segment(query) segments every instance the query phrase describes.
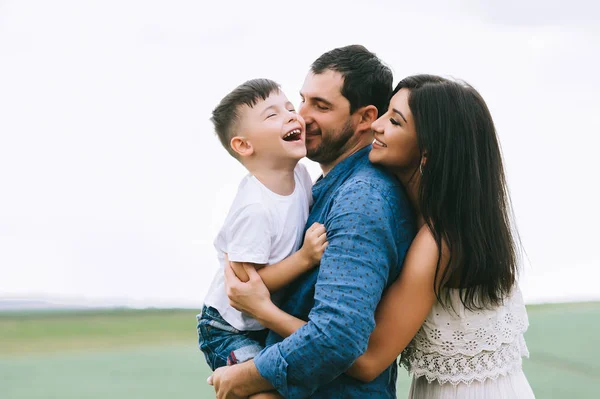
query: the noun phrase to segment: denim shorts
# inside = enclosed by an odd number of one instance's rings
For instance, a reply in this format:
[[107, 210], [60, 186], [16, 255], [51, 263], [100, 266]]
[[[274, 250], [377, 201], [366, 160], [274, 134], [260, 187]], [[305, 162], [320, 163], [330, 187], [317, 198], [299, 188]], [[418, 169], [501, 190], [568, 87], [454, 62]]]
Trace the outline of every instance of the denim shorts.
[[268, 330], [250, 331], [241, 331], [236, 329], [221, 317], [220, 313], [215, 308], [203, 306], [201, 314], [197, 315], [197, 325], [199, 344], [200, 349], [204, 354], [208, 365], [214, 370], [220, 367], [244, 362], [253, 358], [263, 349], [266, 336]]

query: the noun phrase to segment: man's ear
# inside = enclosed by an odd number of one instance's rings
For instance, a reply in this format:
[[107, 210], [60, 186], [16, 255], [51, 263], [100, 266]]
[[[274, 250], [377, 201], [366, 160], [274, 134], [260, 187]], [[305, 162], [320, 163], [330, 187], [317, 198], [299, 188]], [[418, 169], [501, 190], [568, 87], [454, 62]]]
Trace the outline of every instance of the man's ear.
[[246, 138], [239, 136], [235, 136], [230, 140], [230, 145], [234, 152], [238, 153], [242, 157], [246, 157], [253, 154], [254, 150], [250, 142]]
[[358, 122], [357, 128], [356, 130], [361, 132], [366, 131], [371, 131], [371, 124], [377, 119], [378, 115], [378, 111], [376, 107], [371, 105], [359, 108], [356, 112], [356, 115], [360, 118]]

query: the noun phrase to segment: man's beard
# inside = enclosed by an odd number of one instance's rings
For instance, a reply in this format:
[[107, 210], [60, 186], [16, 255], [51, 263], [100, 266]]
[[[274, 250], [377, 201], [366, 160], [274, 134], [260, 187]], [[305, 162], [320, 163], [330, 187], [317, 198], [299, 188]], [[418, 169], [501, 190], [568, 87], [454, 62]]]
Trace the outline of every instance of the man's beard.
[[354, 134], [354, 130], [351, 119], [348, 119], [343, 127], [336, 134], [331, 129], [325, 132], [321, 131], [321, 142], [317, 148], [309, 149], [307, 146], [307, 157], [311, 160], [323, 164], [328, 164], [333, 162], [346, 152], [352, 145], [352, 138]]

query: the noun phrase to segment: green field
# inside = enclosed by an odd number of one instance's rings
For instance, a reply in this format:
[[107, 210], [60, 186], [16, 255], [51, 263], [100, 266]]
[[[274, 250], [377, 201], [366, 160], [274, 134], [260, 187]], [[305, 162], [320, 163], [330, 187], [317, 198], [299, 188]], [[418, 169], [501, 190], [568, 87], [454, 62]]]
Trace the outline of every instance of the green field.
[[[0, 399], [62, 398], [71, 399], [171, 398], [213, 398], [212, 390], [205, 381], [210, 372], [196, 346], [195, 310], [115, 310], [75, 312], [0, 313]], [[531, 325], [526, 337], [532, 358], [525, 361], [525, 371], [538, 398], [600, 398], [600, 303], [528, 306]], [[398, 383], [399, 398], [406, 397], [409, 384], [408, 376], [401, 371]]]

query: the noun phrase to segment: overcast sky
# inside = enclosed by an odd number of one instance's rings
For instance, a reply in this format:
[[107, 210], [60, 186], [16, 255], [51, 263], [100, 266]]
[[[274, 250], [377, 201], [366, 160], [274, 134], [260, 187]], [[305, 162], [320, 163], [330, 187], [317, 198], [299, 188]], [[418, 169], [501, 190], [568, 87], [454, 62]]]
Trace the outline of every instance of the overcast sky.
[[[245, 170], [221, 148], [209, 121], [211, 110], [225, 93], [249, 78], [268, 77], [281, 83], [291, 101], [298, 105], [298, 92], [311, 62], [322, 53], [335, 47], [359, 42], [378, 54], [394, 70], [395, 82], [412, 73], [432, 73], [461, 78], [475, 86], [487, 101], [497, 124], [519, 229], [528, 257], [521, 283], [527, 302], [599, 299], [600, 262], [597, 253], [600, 226], [598, 168], [600, 89], [600, 12], [595, 2], [571, 1], [566, 9], [557, 1], [458, 1], [451, 8], [446, 2], [324, 1], [283, 2], [277, 1], [14, 1], [0, 0], [0, 297], [21, 298], [42, 296], [138, 306], [199, 306], [218, 264], [212, 243]], [[319, 167], [306, 161], [316, 179]]]

